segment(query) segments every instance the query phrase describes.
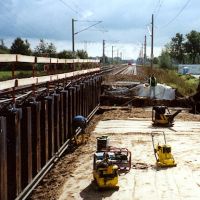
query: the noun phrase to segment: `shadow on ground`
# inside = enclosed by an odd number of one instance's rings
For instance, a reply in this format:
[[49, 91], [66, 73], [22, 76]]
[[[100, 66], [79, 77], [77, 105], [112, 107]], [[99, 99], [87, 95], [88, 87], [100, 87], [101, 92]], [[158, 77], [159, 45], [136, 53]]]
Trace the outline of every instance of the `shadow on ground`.
[[96, 185], [94, 182], [91, 182], [89, 185], [80, 192], [80, 196], [81, 196], [83, 200], [101, 200], [107, 197], [110, 197], [116, 190], [117, 189], [98, 190], [97, 186]]

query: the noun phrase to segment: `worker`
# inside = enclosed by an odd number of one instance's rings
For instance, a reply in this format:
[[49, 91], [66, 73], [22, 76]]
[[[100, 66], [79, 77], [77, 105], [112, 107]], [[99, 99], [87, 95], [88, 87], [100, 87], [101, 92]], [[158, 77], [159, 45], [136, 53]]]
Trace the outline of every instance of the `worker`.
[[78, 144], [76, 133], [77, 129], [79, 128], [81, 129], [80, 134], [82, 138], [82, 142], [80, 143], [83, 143], [85, 139], [85, 129], [87, 124], [87, 120], [84, 116], [80, 115], [78, 115], [74, 117], [72, 123], [73, 133], [76, 144]]
[[[157, 84], [157, 81], [155, 76], [153, 75], [149, 77], [150, 92], [150, 99], [152, 95], [153, 100], [155, 97], [155, 88]], [[153, 92], [153, 96], [152, 94]]]

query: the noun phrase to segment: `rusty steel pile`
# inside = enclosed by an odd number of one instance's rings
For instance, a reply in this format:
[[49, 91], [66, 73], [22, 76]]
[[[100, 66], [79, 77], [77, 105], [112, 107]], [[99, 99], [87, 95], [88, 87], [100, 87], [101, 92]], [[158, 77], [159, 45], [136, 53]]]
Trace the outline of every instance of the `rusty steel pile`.
[[50, 82], [21, 88], [16, 88], [12, 91], [5, 91], [0, 93], [0, 152], [0, 200], [19, 199], [26, 199], [32, 190], [39, 182], [68, 147], [70, 141], [74, 135], [72, 128], [72, 120], [75, 115], [83, 115], [89, 120], [98, 108], [100, 100], [101, 83], [102, 79], [100, 71], [82, 76], [65, 79]]

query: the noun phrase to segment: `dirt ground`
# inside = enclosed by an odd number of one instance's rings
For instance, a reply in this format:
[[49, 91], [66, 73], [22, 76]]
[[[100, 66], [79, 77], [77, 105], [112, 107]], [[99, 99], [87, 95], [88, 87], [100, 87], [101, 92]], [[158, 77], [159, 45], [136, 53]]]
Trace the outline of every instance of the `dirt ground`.
[[[155, 129], [151, 124], [151, 108], [102, 107], [101, 114], [94, 116], [87, 129], [90, 134], [86, 143], [80, 146], [69, 153], [66, 153], [45, 178], [29, 199], [35, 199], [75, 200], [101, 200], [103, 199], [118, 200], [167, 199], [183, 199], [191, 200], [200, 199], [200, 144], [199, 140], [200, 124], [200, 115], [189, 114], [186, 109], [176, 117], [174, 128], [164, 128]], [[119, 178], [119, 190], [98, 191], [93, 184], [92, 170], [93, 154], [96, 149], [96, 137], [108, 134], [110, 141], [110, 145], [118, 147], [127, 147], [132, 153], [132, 168], [129, 173], [120, 175]], [[177, 163], [177, 167], [160, 170], [155, 168], [155, 161], [150, 134], [154, 130], [165, 131], [167, 140], [172, 147], [173, 154]], [[162, 141], [162, 136], [158, 134], [157, 141]]]

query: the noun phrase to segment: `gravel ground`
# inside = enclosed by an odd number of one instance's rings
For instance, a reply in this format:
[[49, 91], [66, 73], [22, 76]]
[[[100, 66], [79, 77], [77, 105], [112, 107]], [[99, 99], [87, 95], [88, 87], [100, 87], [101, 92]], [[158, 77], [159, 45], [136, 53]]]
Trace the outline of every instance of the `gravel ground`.
[[[154, 159], [151, 144], [149, 141], [149, 136], [144, 134], [142, 129], [139, 134], [135, 132], [129, 133], [117, 134], [112, 131], [111, 127], [106, 127], [110, 130], [108, 134], [111, 138], [114, 145], [127, 147], [132, 151], [133, 159], [132, 158], [133, 169], [127, 174], [123, 176], [120, 176], [120, 191], [110, 191], [100, 192], [94, 189], [93, 185], [91, 184], [92, 178], [92, 155], [96, 149], [96, 137], [105, 133], [102, 132], [94, 132], [96, 127], [98, 127], [100, 122], [112, 120], [131, 120], [136, 121], [139, 119], [150, 123], [151, 113], [151, 108], [138, 108], [116, 107], [102, 107], [101, 112], [103, 113], [94, 116], [87, 129], [88, 136], [86, 143], [68, 152], [57, 162], [52, 170], [47, 175], [29, 198], [34, 200], [39, 199], [45, 200], [50, 199], [54, 200], [95, 199], [99, 200], [102, 199], [144, 199], [148, 197], [142, 194], [149, 194], [151, 198], [161, 199], [200, 199], [199, 190], [200, 183], [198, 180], [199, 176], [198, 169], [200, 160], [198, 154], [200, 156], [198, 140], [198, 135], [195, 131], [199, 131], [198, 126], [190, 135], [188, 132], [183, 134], [179, 131], [170, 133], [169, 141], [174, 149], [175, 155], [180, 163], [177, 168], [166, 170], [162, 170], [158, 172], [153, 169]], [[176, 117], [177, 124], [182, 123], [182, 127], [187, 126], [187, 129], [190, 121], [200, 121], [200, 116], [187, 113], [187, 111], [184, 111]], [[196, 192], [191, 192], [193, 187]], [[184, 121], [188, 121], [187, 125]], [[187, 187], [182, 187], [187, 184]], [[180, 139], [176, 140], [178, 136]]]

